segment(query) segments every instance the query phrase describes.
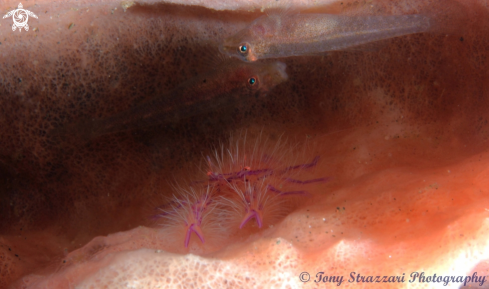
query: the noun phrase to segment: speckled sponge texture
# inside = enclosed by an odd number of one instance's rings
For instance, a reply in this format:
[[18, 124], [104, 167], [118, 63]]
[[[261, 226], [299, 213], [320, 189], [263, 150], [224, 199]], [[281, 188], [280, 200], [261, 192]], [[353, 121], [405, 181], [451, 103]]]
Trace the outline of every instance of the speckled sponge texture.
[[[480, 287], [480, 279], [464, 284], [457, 276], [486, 276], [488, 255], [489, 155], [487, 150], [489, 107], [489, 6], [484, 0], [269, 1], [203, 1], [196, 2], [122, 1], [28, 1], [21, 3], [39, 18], [29, 17], [29, 31], [12, 31], [12, 18], [0, 18], [0, 288], [212, 288], [322, 288], [326, 287], [371, 288], [425, 288], [446, 287], [442, 281], [409, 282], [412, 272], [424, 272], [425, 276], [456, 276], [446, 285], [455, 288], [466, 286]], [[373, 47], [331, 52], [321, 55], [279, 59], [287, 77], [271, 89], [243, 97], [227, 97], [224, 102], [206, 102], [177, 121], [90, 138], [80, 137], [84, 124], [118, 114], [179, 87], [181, 83], [199, 76], [203, 84], [210, 70], [219, 67], [218, 45], [265, 12], [270, 6], [283, 7], [301, 7], [301, 14], [320, 12], [377, 15], [424, 14], [437, 20], [437, 28], [427, 33], [409, 35], [387, 40]], [[169, 226], [161, 214], [180, 214], [179, 200], [197, 224], [201, 210], [212, 208], [210, 222], [202, 226], [204, 241], [199, 239], [196, 226], [177, 222]], [[210, 203], [201, 203], [199, 197], [182, 203], [186, 193], [177, 186], [205, 188], [210, 182], [215, 188]], [[405, 278], [405, 282], [369, 283], [362, 277], [379, 275]], [[5, 14], [18, 6], [18, 1], [1, 1], [0, 11]], [[216, 150], [228, 153], [219, 169]], [[260, 76], [237, 73], [246, 83], [252, 76], [262, 83]], [[260, 198], [264, 196], [281, 206], [271, 207]], [[184, 247], [186, 232], [191, 232], [188, 247]], [[222, 89], [233, 91], [228, 82], [222, 82]], [[269, 181], [260, 187], [261, 179]]]

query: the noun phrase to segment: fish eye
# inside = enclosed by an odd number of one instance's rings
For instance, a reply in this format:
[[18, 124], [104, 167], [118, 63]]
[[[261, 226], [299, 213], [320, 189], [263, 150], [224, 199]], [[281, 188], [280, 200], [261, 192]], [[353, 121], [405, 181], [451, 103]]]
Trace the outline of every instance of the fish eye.
[[250, 77], [248, 80], [248, 84], [252, 86], [256, 84], [257, 80], [255, 77]]
[[248, 53], [249, 49], [249, 45], [245, 43], [241, 44], [238, 48], [238, 52], [243, 55], [249, 54]]

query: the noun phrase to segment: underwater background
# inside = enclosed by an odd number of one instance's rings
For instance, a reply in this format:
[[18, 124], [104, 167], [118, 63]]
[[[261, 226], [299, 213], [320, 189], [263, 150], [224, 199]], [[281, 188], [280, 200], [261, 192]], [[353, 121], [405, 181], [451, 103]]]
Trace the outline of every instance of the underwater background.
[[[488, 171], [489, 39], [489, 4], [485, 0], [446, 1], [384, 0], [346, 1], [168, 1], [26, 1], [21, 4], [39, 18], [28, 17], [29, 29], [12, 29], [12, 16], [0, 21], [0, 288], [156, 288], [184, 286], [191, 288], [287, 288], [336, 286], [343, 275], [342, 287], [443, 287], [443, 281], [408, 282], [412, 272], [456, 277], [448, 285], [458, 288], [467, 285], [457, 276], [487, 276], [488, 244]], [[328, 49], [323, 42], [315, 52], [296, 33], [280, 43], [282, 51], [293, 46], [293, 55], [276, 55], [262, 59], [242, 59], [235, 55], [242, 43], [253, 44], [254, 37], [232, 43], [229, 58], [222, 44], [261, 17], [281, 17], [281, 25], [293, 23], [288, 17], [313, 14], [347, 16], [339, 37], [362, 31], [376, 33], [387, 26], [368, 27], [374, 17], [393, 17], [400, 28], [413, 23], [407, 15], [429, 17], [430, 29], [389, 37], [371, 45]], [[351, 272], [365, 276], [405, 276], [406, 281], [372, 285], [363, 281], [348, 282]], [[11, 0], [0, 3], [4, 16], [20, 4]], [[478, 279], [471, 286], [488, 285]], [[309, 281], [303, 278], [303, 271], [311, 275]]]

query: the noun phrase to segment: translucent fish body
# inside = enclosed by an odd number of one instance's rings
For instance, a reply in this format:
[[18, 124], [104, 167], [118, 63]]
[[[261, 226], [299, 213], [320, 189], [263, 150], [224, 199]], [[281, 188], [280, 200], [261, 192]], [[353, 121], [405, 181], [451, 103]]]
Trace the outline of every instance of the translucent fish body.
[[275, 58], [305, 55], [315, 55], [327, 52], [352, 48], [378, 41], [410, 34], [425, 32], [431, 28], [431, 19], [423, 15], [369, 16], [352, 16], [325, 14], [273, 14], [260, 17], [243, 30], [225, 40], [220, 47], [221, 51], [229, 55], [238, 57], [243, 60], [250, 61], [267, 58]]
[[89, 120], [63, 127], [54, 132], [55, 135], [74, 136], [78, 139], [88, 141], [99, 136], [126, 131], [141, 129], [163, 124], [175, 123], [187, 118], [205, 113], [209, 113], [220, 107], [233, 105], [240, 98], [256, 96], [271, 89], [277, 85], [287, 80], [286, 65], [281, 62], [255, 63], [244, 63], [234, 59], [230, 59], [202, 74], [182, 83], [171, 91], [164, 93], [131, 108], [109, 117]]

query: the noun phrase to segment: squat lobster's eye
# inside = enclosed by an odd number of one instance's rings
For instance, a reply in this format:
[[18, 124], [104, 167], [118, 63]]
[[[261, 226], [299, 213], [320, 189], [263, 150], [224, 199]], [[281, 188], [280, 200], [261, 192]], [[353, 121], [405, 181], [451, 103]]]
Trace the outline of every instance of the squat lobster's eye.
[[248, 81], [249, 85], [253, 86], [257, 81], [256, 80], [254, 77], [252, 77], [248, 79]]

